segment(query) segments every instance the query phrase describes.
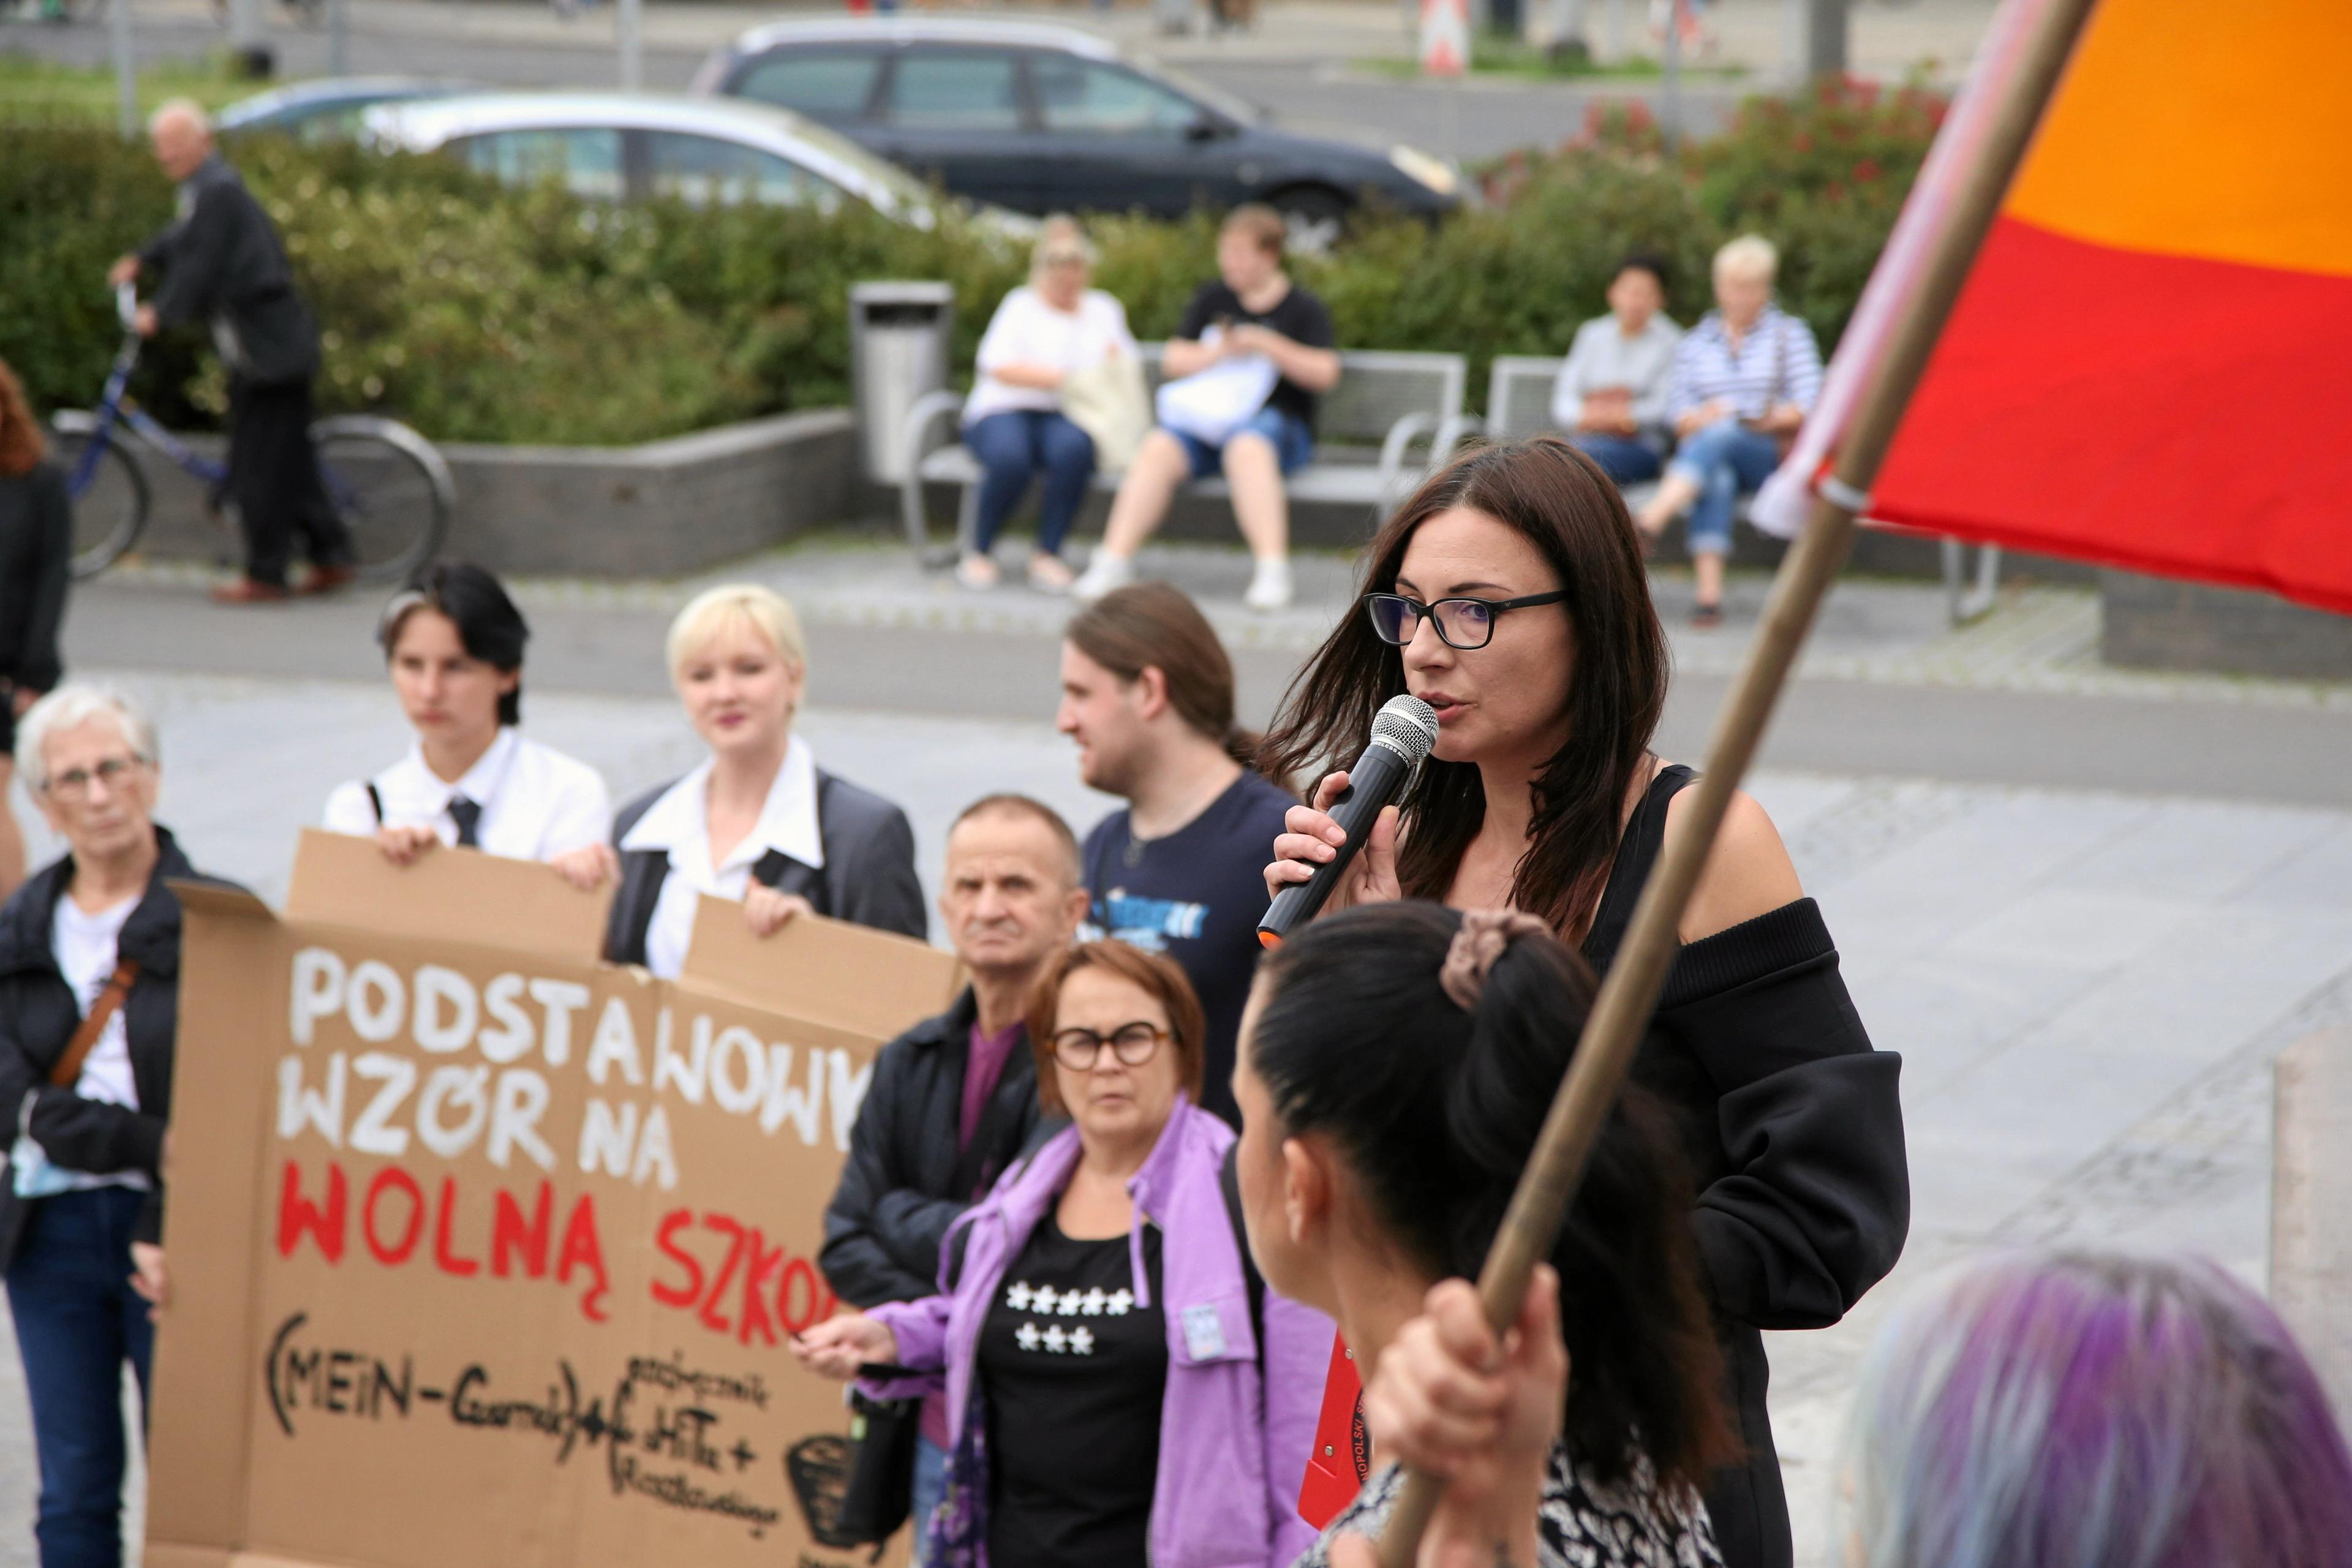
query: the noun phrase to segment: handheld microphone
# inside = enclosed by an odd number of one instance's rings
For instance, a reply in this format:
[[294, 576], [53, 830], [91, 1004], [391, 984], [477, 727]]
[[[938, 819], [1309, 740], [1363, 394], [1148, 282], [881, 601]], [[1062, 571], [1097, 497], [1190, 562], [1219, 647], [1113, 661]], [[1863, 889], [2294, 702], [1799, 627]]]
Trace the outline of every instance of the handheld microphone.
[[1277, 947], [1290, 931], [1313, 919], [1366, 839], [1382, 809], [1396, 802], [1434, 744], [1440, 730], [1433, 708], [1418, 698], [1402, 693], [1390, 700], [1375, 716], [1368, 746], [1348, 771], [1349, 784], [1328, 805], [1328, 812], [1346, 836], [1331, 860], [1318, 864], [1307, 882], [1289, 884], [1275, 898], [1257, 929], [1263, 947]]

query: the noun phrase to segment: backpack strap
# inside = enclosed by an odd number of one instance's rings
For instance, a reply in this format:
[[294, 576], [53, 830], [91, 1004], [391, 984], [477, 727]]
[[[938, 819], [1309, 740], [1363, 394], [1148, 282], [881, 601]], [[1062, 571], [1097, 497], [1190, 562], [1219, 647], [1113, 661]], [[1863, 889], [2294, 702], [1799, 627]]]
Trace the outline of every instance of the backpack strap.
[[1228, 1148], [1220, 1171], [1220, 1184], [1244, 1272], [1252, 1326], [1261, 1365], [1265, 1360], [1265, 1279], [1255, 1264], [1249, 1246], [1238, 1182], [1237, 1167], [1238, 1140]]

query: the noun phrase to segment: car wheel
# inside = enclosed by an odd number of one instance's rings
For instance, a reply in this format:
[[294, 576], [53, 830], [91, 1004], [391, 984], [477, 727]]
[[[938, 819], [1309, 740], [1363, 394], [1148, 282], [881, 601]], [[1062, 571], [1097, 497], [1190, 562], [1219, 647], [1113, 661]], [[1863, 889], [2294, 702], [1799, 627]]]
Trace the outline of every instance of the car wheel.
[[1350, 205], [1341, 195], [1327, 189], [1303, 188], [1282, 192], [1272, 198], [1271, 205], [1284, 216], [1286, 231], [1286, 248], [1292, 252], [1312, 256], [1328, 255], [1343, 237]]

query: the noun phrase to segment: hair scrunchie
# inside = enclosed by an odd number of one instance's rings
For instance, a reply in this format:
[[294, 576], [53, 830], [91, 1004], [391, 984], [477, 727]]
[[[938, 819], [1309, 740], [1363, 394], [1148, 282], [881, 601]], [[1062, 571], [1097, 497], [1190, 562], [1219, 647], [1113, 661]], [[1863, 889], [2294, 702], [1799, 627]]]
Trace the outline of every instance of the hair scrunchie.
[[1440, 970], [1440, 984], [1448, 997], [1466, 1013], [1475, 1010], [1492, 969], [1512, 942], [1522, 936], [1550, 933], [1551, 927], [1534, 915], [1515, 909], [1465, 910]]

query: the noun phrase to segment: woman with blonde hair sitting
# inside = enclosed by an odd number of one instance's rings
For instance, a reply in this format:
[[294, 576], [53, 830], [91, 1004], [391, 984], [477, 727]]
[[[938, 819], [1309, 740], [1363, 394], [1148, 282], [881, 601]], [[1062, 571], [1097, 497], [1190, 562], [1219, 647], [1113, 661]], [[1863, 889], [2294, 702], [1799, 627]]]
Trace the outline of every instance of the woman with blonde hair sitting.
[[673, 977], [682, 969], [700, 894], [740, 901], [754, 932], [770, 936], [798, 912], [814, 912], [920, 938], [928, 929], [922, 892], [914, 868], [912, 830], [901, 808], [822, 770], [793, 725], [804, 689], [808, 659], [798, 617], [786, 599], [762, 585], [733, 584], [704, 591], [679, 612], [667, 637], [670, 673], [689, 721], [709, 749], [709, 758], [687, 774], [631, 802], [615, 817], [613, 838], [621, 879], [607, 932], [605, 957]]
[[1098, 458], [1093, 438], [1062, 411], [1062, 390], [1071, 376], [1118, 356], [1139, 353], [1119, 300], [1087, 286], [1095, 252], [1075, 219], [1057, 216], [1045, 219], [1034, 251], [1029, 282], [1010, 291], [996, 310], [977, 352], [977, 381], [962, 412], [963, 439], [984, 469], [977, 501], [977, 528], [957, 575], [969, 589], [993, 588], [1000, 576], [991, 552], [998, 532], [1040, 472], [1045, 477], [1037, 544], [1026, 574], [1032, 587], [1049, 593], [1066, 592], [1074, 576], [1058, 553], [1085, 496]]

